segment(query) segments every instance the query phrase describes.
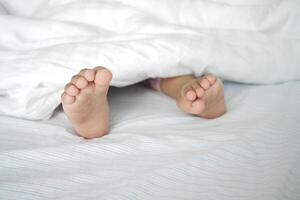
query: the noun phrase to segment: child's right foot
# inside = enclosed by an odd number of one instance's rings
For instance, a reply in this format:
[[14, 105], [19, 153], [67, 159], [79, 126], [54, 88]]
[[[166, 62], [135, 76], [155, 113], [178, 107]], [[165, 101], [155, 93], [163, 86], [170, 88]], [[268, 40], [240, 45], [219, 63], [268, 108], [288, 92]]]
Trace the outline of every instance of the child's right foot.
[[199, 116], [205, 118], [216, 118], [222, 115], [226, 112], [226, 108], [224, 96], [224, 92], [223, 85], [220, 79], [212, 75], [207, 75], [202, 77], [190, 80], [182, 86], [180, 95], [178, 95], [177, 102], [178, 107], [184, 111], [191, 114]]
[[63, 109], [73, 125], [74, 128], [80, 136], [87, 138], [93, 138], [100, 137], [108, 133], [109, 123], [109, 108], [107, 100], [107, 93], [109, 88], [109, 84], [112, 78], [111, 72], [106, 69], [102, 67], [97, 67], [93, 69], [85, 69], [83, 70], [72, 78], [71, 82], [66, 85], [64, 92], [61, 97], [62, 101]]

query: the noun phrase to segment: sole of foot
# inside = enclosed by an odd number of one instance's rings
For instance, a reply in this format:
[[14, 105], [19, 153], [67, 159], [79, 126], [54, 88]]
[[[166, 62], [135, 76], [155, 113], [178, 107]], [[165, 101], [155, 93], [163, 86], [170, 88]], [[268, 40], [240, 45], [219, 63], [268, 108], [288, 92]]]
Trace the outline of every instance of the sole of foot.
[[107, 100], [107, 95], [109, 88], [109, 84], [112, 78], [112, 73], [107, 69], [103, 67], [98, 67], [91, 69], [82, 69], [79, 73], [72, 77], [71, 81], [66, 85], [63, 93], [61, 97], [63, 109], [78, 134], [83, 137], [89, 139], [100, 137], [107, 134], [109, 129], [109, 106]]
[[179, 108], [188, 113], [194, 115], [205, 118], [211, 119], [216, 118], [222, 115], [226, 112], [226, 107], [224, 95], [224, 89], [222, 81], [213, 75], [205, 75], [205, 76], [198, 78], [192, 80], [183, 85], [181, 90], [181, 94], [177, 100], [177, 104]]

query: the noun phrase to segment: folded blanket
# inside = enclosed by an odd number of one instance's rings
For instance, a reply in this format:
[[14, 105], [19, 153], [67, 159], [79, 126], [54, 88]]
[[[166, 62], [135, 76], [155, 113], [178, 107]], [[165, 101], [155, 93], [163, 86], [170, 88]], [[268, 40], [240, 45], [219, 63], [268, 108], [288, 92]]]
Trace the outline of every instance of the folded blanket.
[[31, 119], [46, 119], [50, 117], [53, 111], [60, 104], [60, 95], [64, 86], [80, 69], [98, 66], [104, 66], [111, 70], [113, 74], [112, 86], [124, 86], [135, 83], [150, 77], [164, 77], [191, 74], [199, 76], [205, 73], [211, 73], [215, 74], [223, 79], [245, 83], [274, 83], [300, 79], [300, 0], [246, 0], [242, 1], [210, 0], [138, 0], [69, 0], [65, 1], [53, 0], [33, 0], [29, 1], [9, 0], [0, 0], [0, 113], [13, 116]]

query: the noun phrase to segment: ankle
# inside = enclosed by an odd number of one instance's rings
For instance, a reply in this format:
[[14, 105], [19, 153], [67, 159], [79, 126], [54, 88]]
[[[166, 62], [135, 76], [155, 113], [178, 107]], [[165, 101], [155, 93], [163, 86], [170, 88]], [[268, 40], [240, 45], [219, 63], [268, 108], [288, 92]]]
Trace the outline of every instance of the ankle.
[[183, 75], [185, 76], [180, 76], [168, 78], [162, 78], [160, 81], [160, 90], [165, 94], [175, 99], [177, 99], [181, 93], [182, 87], [187, 83], [195, 78], [194, 76], [190, 75]]

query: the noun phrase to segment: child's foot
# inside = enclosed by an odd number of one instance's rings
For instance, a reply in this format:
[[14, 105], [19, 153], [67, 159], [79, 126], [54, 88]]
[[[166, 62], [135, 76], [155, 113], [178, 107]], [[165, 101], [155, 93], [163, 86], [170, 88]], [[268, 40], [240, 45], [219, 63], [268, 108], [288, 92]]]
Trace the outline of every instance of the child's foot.
[[194, 79], [188, 82], [182, 86], [181, 90], [181, 94], [177, 99], [177, 104], [179, 108], [188, 113], [199, 116], [205, 118], [214, 118], [218, 117], [222, 115], [226, 112], [226, 108], [224, 96], [224, 91], [222, 82], [216, 77], [212, 75], [207, 75], [200, 78]]
[[85, 69], [80, 71], [80, 73], [72, 77], [71, 82], [66, 85], [64, 92], [61, 97], [62, 101], [63, 108], [66, 114], [70, 120], [78, 134], [86, 138], [91, 138], [100, 137], [107, 134], [109, 125], [109, 108], [107, 100], [107, 93], [109, 88], [109, 84], [112, 78], [111, 72], [106, 69], [102, 67], [97, 67], [93, 69]]

